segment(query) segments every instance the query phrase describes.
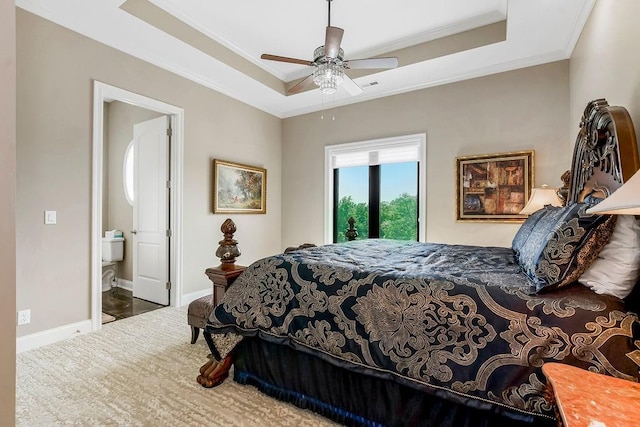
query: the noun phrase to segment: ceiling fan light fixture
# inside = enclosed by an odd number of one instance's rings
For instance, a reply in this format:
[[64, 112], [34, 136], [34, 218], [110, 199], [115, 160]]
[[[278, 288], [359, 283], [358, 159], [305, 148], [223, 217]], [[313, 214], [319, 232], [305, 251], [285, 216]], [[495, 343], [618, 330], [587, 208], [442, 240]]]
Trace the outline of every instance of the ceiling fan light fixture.
[[330, 95], [334, 94], [337, 90], [338, 86], [342, 84], [344, 80], [344, 71], [341, 65], [331, 62], [325, 62], [327, 63], [322, 63], [317, 66], [313, 73], [313, 81], [320, 89], [323, 94]]
[[345, 73], [345, 69], [384, 69], [395, 68], [399, 65], [396, 57], [385, 58], [368, 58], [344, 61], [344, 50], [340, 46], [344, 32], [342, 28], [331, 26], [331, 0], [326, 0], [328, 4], [328, 23], [325, 33], [325, 43], [314, 50], [312, 61], [267, 54], [262, 54], [260, 58], [276, 61], [310, 66], [314, 66], [314, 71], [295, 85], [287, 89], [287, 94], [296, 94], [301, 92], [313, 82], [318, 86], [323, 94], [330, 95], [335, 94], [339, 86], [345, 82], [345, 87], [348, 93], [355, 95], [362, 93], [362, 89]]

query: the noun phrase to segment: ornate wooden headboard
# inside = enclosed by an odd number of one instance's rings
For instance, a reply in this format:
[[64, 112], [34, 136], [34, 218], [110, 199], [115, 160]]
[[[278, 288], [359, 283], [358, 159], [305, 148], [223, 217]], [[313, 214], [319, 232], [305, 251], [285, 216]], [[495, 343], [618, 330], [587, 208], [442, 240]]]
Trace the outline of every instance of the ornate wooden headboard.
[[632, 176], [640, 167], [640, 161], [634, 127], [630, 115], [624, 107], [616, 106], [609, 106], [605, 99], [597, 99], [589, 103], [585, 109], [580, 124], [580, 128], [574, 149], [572, 164], [568, 203], [574, 203], [580, 201], [587, 195], [598, 191], [602, 197], [606, 197]]

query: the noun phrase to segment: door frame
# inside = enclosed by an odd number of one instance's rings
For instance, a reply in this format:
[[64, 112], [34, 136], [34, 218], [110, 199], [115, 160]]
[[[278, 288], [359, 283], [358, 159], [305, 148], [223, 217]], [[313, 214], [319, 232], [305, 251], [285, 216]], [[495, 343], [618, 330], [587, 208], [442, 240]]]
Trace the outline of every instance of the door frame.
[[169, 226], [172, 231], [169, 256], [171, 289], [169, 294], [171, 306], [181, 306], [183, 270], [182, 250], [183, 180], [184, 122], [184, 109], [94, 80], [93, 105], [93, 154], [92, 177], [92, 213], [91, 236], [91, 309], [92, 331], [102, 329], [102, 265], [101, 261], [103, 176], [104, 118], [104, 102], [119, 101], [150, 110], [169, 115], [172, 129], [170, 169], [171, 193], [169, 211], [170, 218]]

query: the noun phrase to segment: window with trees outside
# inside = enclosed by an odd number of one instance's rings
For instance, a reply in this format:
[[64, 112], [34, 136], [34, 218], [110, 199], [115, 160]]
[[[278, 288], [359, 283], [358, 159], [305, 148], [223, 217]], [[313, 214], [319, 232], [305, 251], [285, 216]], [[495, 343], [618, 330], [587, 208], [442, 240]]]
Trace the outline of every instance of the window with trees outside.
[[402, 240], [424, 240], [424, 228], [419, 220], [423, 215], [424, 209], [420, 202], [424, 197], [424, 134], [331, 146], [326, 148], [327, 171], [329, 194], [326, 201], [327, 215], [331, 219], [324, 225], [331, 230], [325, 230], [325, 240], [336, 243], [346, 241], [345, 232], [348, 227], [348, 219], [353, 216], [358, 233], [358, 239], [379, 238]]

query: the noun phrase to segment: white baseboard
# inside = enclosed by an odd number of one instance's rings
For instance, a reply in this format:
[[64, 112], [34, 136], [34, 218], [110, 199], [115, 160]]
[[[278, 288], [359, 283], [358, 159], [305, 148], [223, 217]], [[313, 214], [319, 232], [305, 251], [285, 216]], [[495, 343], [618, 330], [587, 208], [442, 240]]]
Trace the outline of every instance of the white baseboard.
[[194, 292], [187, 294], [183, 294], [181, 300], [182, 307], [189, 304], [193, 301], [197, 299], [206, 295], [212, 295], [212, 290], [210, 286], [208, 289], [206, 289], [199, 291]]
[[133, 292], [133, 282], [125, 279], [119, 278], [117, 280], [117, 287], [122, 288], [129, 291]]
[[91, 332], [92, 324], [91, 320], [87, 320], [78, 322], [38, 332], [17, 338], [16, 343], [16, 353], [20, 353], [29, 350], [60, 341]]

